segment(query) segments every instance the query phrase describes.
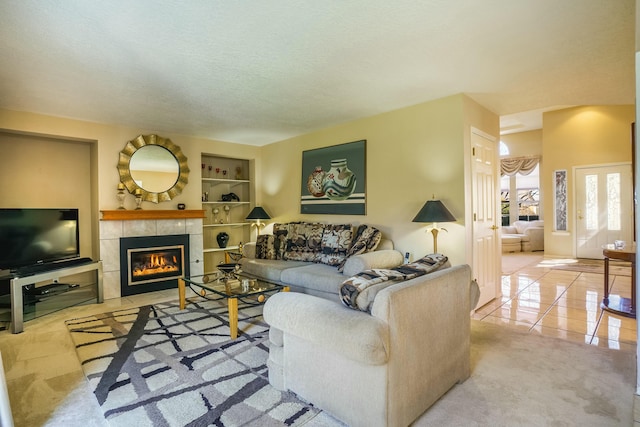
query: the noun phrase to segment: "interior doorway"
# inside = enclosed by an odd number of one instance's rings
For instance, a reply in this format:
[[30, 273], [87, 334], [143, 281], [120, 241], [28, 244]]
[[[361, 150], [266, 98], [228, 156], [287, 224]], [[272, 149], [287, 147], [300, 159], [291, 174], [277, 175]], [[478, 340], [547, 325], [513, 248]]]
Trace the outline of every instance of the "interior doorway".
[[499, 201], [496, 200], [498, 179], [498, 144], [495, 138], [476, 129], [471, 128], [471, 144], [472, 152], [471, 163], [472, 185], [472, 208], [473, 216], [472, 239], [473, 243], [472, 254], [472, 264], [473, 274], [480, 288], [480, 299], [476, 307], [481, 307], [495, 298], [498, 294], [501, 275], [501, 257], [499, 241], [499, 227], [500, 222], [499, 209]]
[[631, 163], [625, 163], [585, 167], [577, 167], [574, 172], [576, 196], [575, 200], [576, 248], [576, 258], [582, 258], [603, 259], [602, 246], [617, 240], [623, 240], [630, 244], [634, 241], [633, 232], [633, 201], [632, 168]]

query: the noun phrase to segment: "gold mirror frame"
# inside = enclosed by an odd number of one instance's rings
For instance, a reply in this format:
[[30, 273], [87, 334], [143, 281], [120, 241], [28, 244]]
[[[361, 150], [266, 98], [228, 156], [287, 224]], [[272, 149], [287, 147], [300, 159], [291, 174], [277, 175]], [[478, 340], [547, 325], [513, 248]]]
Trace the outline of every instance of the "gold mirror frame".
[[[189, 170], [187, 163], [187, 159], [182, 152], [179, 146], [175, 145], [170, 139], [151, 134], [152, 135], [140, 135], [132, 140], [128, 141], [124, 148], [119, 155], [118, 169], [120, 177], [120, 180], [131, 194], [135, 194], [136, 190], [141, 190], [142, 200], [157, 203], [171, 200], [180, 194], [187, 183]], [[160, 192], [151, 192], [144, 189], [137, 185], [131, 176], [130, 165], [131, 158], [136, 151], [147, 145], [157, 145], [165, 148], [176, 158], [179, 168], [178, 177], [174, 185], [166, 191]]]

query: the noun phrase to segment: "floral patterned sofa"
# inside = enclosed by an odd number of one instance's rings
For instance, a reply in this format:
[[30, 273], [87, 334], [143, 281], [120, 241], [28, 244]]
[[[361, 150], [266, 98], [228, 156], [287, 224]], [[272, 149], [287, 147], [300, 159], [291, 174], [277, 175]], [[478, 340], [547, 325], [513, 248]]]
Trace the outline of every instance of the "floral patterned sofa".
[[243, 246], [243, 257], [240, 261], [242, 271], [246, 274], [291, 287], [292, 291], [309, 294], [338, 302], [340, 285], [348, 278], [366, 270], [393, 268], [403, 263], [403, 255], [394, 249], [391, 241], [383, 238], [379, 229], [368, 225], [333, 224], [298, 222], [273, 224], [273, 234], [260, 235], [255, 243], [249, 243]]

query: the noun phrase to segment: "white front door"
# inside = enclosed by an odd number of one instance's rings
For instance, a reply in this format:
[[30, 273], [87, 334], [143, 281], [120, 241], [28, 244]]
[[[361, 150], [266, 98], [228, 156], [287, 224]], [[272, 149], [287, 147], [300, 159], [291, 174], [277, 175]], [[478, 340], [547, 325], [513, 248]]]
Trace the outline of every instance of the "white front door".
[[629, 243], [633, 242], [633, 207], [632, 173], [631, 164], [619, 164], [580, 168], [575, 168], [576, 208], [576, 257], [581, 258], [603, 259], [602, 246], [617, 240], [623, 240]]
[[472, 216], [472, 237], [473, 241], [472, 250], [472, 260], [473, 276], [477, 281], [480, 288], [480, 298], [477, 309], [496, 298], [500, 281], [501, 269], [500, 271], [501, 256], [498, 225], [500, 220], [499, 209], [500, 195], [497, 189], [498, 175], [498, 144], [496, 139], [478, 130], [472, 128], [471, 132], [472, 162], [471, 168], [472, 176]]

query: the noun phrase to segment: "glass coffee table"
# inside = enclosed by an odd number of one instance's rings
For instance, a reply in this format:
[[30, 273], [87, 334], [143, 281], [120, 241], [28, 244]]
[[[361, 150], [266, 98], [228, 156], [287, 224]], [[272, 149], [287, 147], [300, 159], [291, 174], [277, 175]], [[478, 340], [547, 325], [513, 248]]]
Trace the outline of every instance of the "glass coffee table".
[[[196, 276], [186, 277], [178, 279], [179, 305], [181, 310], [185, 308], [187, 302], [186, 295], [186, 286], [190, 288], [197, 294], [203, 297], [213, 299], [226, 299], [228, 307], [230, 334], [231, 339], [236, 339], [238, 335], [238, 300], [250, 305], [263, 305], [268, 295], [283, 291], [288, 293], [289, 287], [246, 276], [241, 273], [235, 274], [233, 278], [220, 272]], [[208, 293], [215, 294], [218, 298], [207, 297]]]

